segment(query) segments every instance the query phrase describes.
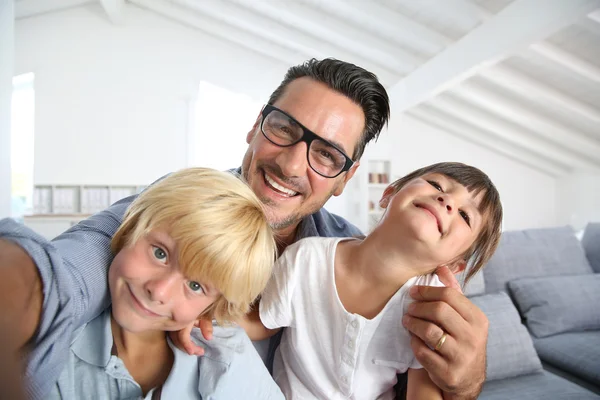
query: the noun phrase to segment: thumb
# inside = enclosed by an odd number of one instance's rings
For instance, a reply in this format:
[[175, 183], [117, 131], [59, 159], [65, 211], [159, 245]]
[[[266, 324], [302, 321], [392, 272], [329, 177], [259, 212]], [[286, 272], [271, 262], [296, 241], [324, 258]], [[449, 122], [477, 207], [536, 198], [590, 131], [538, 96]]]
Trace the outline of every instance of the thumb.
[[443, 284], [447, 287], [453, 288], [457, 290], [462, 294], [464, 294], [455, 276], [452, 272], [447, 266], [443, 265], [438, 267], [435, 271], [435, 273]]

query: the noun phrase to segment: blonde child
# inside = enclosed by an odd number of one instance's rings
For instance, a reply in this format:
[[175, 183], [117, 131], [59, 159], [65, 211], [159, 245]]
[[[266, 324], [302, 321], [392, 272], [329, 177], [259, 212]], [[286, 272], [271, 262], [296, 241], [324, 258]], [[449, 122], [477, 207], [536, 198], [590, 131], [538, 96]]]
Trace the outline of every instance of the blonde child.
[[[42, 324], [51, 324], [67, 334], [57, 338], [54, 345], [65, 347], [66, 357], [55, 350], [46, 357], [63, 357], [65, 363], [57, 381], [46, 398], [75, 399], [132, 399], [284, 399], [242, 329], [236, 326], [215, 328], [214, 339], [205, 344], [205, 357], [190, 356], [172, 345], [165, 332], [181, 330], [200, 316], [218, 320], [224, 325], [246, 314], [270, 277], [276, 250], [273, 233], [264, 214], [262, 204], [249, 187], [232, 174], [199, 168], [191, 168], [174, 173], [145, 190], [130, 206], [111, 243], [115, 256], [107, 273], [112, 305], [89, 323], [77, 328], [79, 311], [63, 307], [53, 315], [45, 309], [41, 316]], [[75, 279], [67, 284], [68, 270], [39, 271], [64, 298], [86, 292], [86, 288]], [[23, 237], [21, 226], [5, 227], [11, 221], [0, 221], [4, 238]]]
[[[411, 337], [400, 321], [411, 301], [407, 291], [414, 285], [443, 285], [432, 272], [439, 266], [446, 265], [456, 274], [470, 265], [465, 280], [470, 279], [487, 261], [497, 246], [501, 231], [502, 209], [497, 190], [487, 176], [476, 168], [458, 163], [440, 163], [417, 170], [393, 183], [386, 189], [380, 203], [386, 211], [377, 227], [364, 239], [348, 238], [306, 238], [289, 247], [276, 262], [274, 275], [261, 297], [260, 304], [241, 324], [253, 340], [265, 339], [286, 326], [280, 345], [275, 354], [273, 377], [288, 399], [393, 399], [397, 375], [408, 371], [407, 399], [442, 399], [442, 394], [415, 358], [410, 345]], [[440, 352], [453, 351], [452, 332], [460, 327], [447, 327], [448, 331], [436, 332], [438, 338], [433, 350]]]

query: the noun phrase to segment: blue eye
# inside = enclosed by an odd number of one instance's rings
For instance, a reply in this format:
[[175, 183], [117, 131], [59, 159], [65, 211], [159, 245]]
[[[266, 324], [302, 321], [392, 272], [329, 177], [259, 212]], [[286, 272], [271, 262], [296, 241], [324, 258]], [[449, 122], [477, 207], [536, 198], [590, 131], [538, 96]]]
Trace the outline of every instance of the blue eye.
[[204, 293], [204, 291], [202, 287], [198, 282], [192, 281], [188, 281], [188, 286], [193, 292], [197, 292]]
[[164, 263], [165, 262], [167, 261], [167, 255], [166, 251], [161, 248], [156, 246], [152, 246], [153, 252], [154, 257], [158, 260]]

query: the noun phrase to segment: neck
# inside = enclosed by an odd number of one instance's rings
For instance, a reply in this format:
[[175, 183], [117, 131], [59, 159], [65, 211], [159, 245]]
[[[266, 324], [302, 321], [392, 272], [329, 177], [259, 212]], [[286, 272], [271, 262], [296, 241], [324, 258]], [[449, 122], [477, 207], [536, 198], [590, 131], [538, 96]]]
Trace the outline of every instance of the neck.
[[111, 328], [114, 342], [116, 346], [120, 358], [129, 357], [146, 354], [157, 351], [170, 351], [167, 341], [165, 331], [159, 331], [131, 332], [122, 328], [111, 315]]
[[392, 292], [396, 291], [410, 279], [416, 276], [433, 272], [437, 266], [430, 265], [414, 256], [412, 250], [401, 247], [401, 239], [387, 237], [381, 234], [376, 229], [362, 241], [356, 243], [349, 249], [347, 265], [351, 272], [360, 276], [363, 281], [378, 287], [387, 288]]
[[280, 229], [275, 230], [275, 236], [277, 244], [278, 252], [280, 255], [287, 247], [295, 242], [296, 232], [300, 223], [295, 223], [297, 224]]

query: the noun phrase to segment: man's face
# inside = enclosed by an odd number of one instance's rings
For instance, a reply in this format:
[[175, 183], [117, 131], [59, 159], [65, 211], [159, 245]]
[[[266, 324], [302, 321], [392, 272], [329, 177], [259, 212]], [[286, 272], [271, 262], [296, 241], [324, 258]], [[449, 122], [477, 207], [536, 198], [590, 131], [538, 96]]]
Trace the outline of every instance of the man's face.
[[[301, 142], [291, 147], [279, 147], [267, 140], [260, 131], [260, 116], [247, 136], [248, 148], [242, 164], [242, 174], [250, 186], [265, 205], [270, 223], [279, 232], [294, 229], [302, 218], [319, 210], [332, 195], [341, 195], [347, 181], [352, 177], [359, 163], [335, 178], [326, 178], [314, 172], [308, 164], [306, 143]], [[336, 144], [348, 155], [352, 155], [364, 130], [365, 120], [361, 107], [343, 95], [309, 78], [300, 78], [291, 82], [282, 95], [273, 105], [290, 115], [308, 129], [325, 139]]]

